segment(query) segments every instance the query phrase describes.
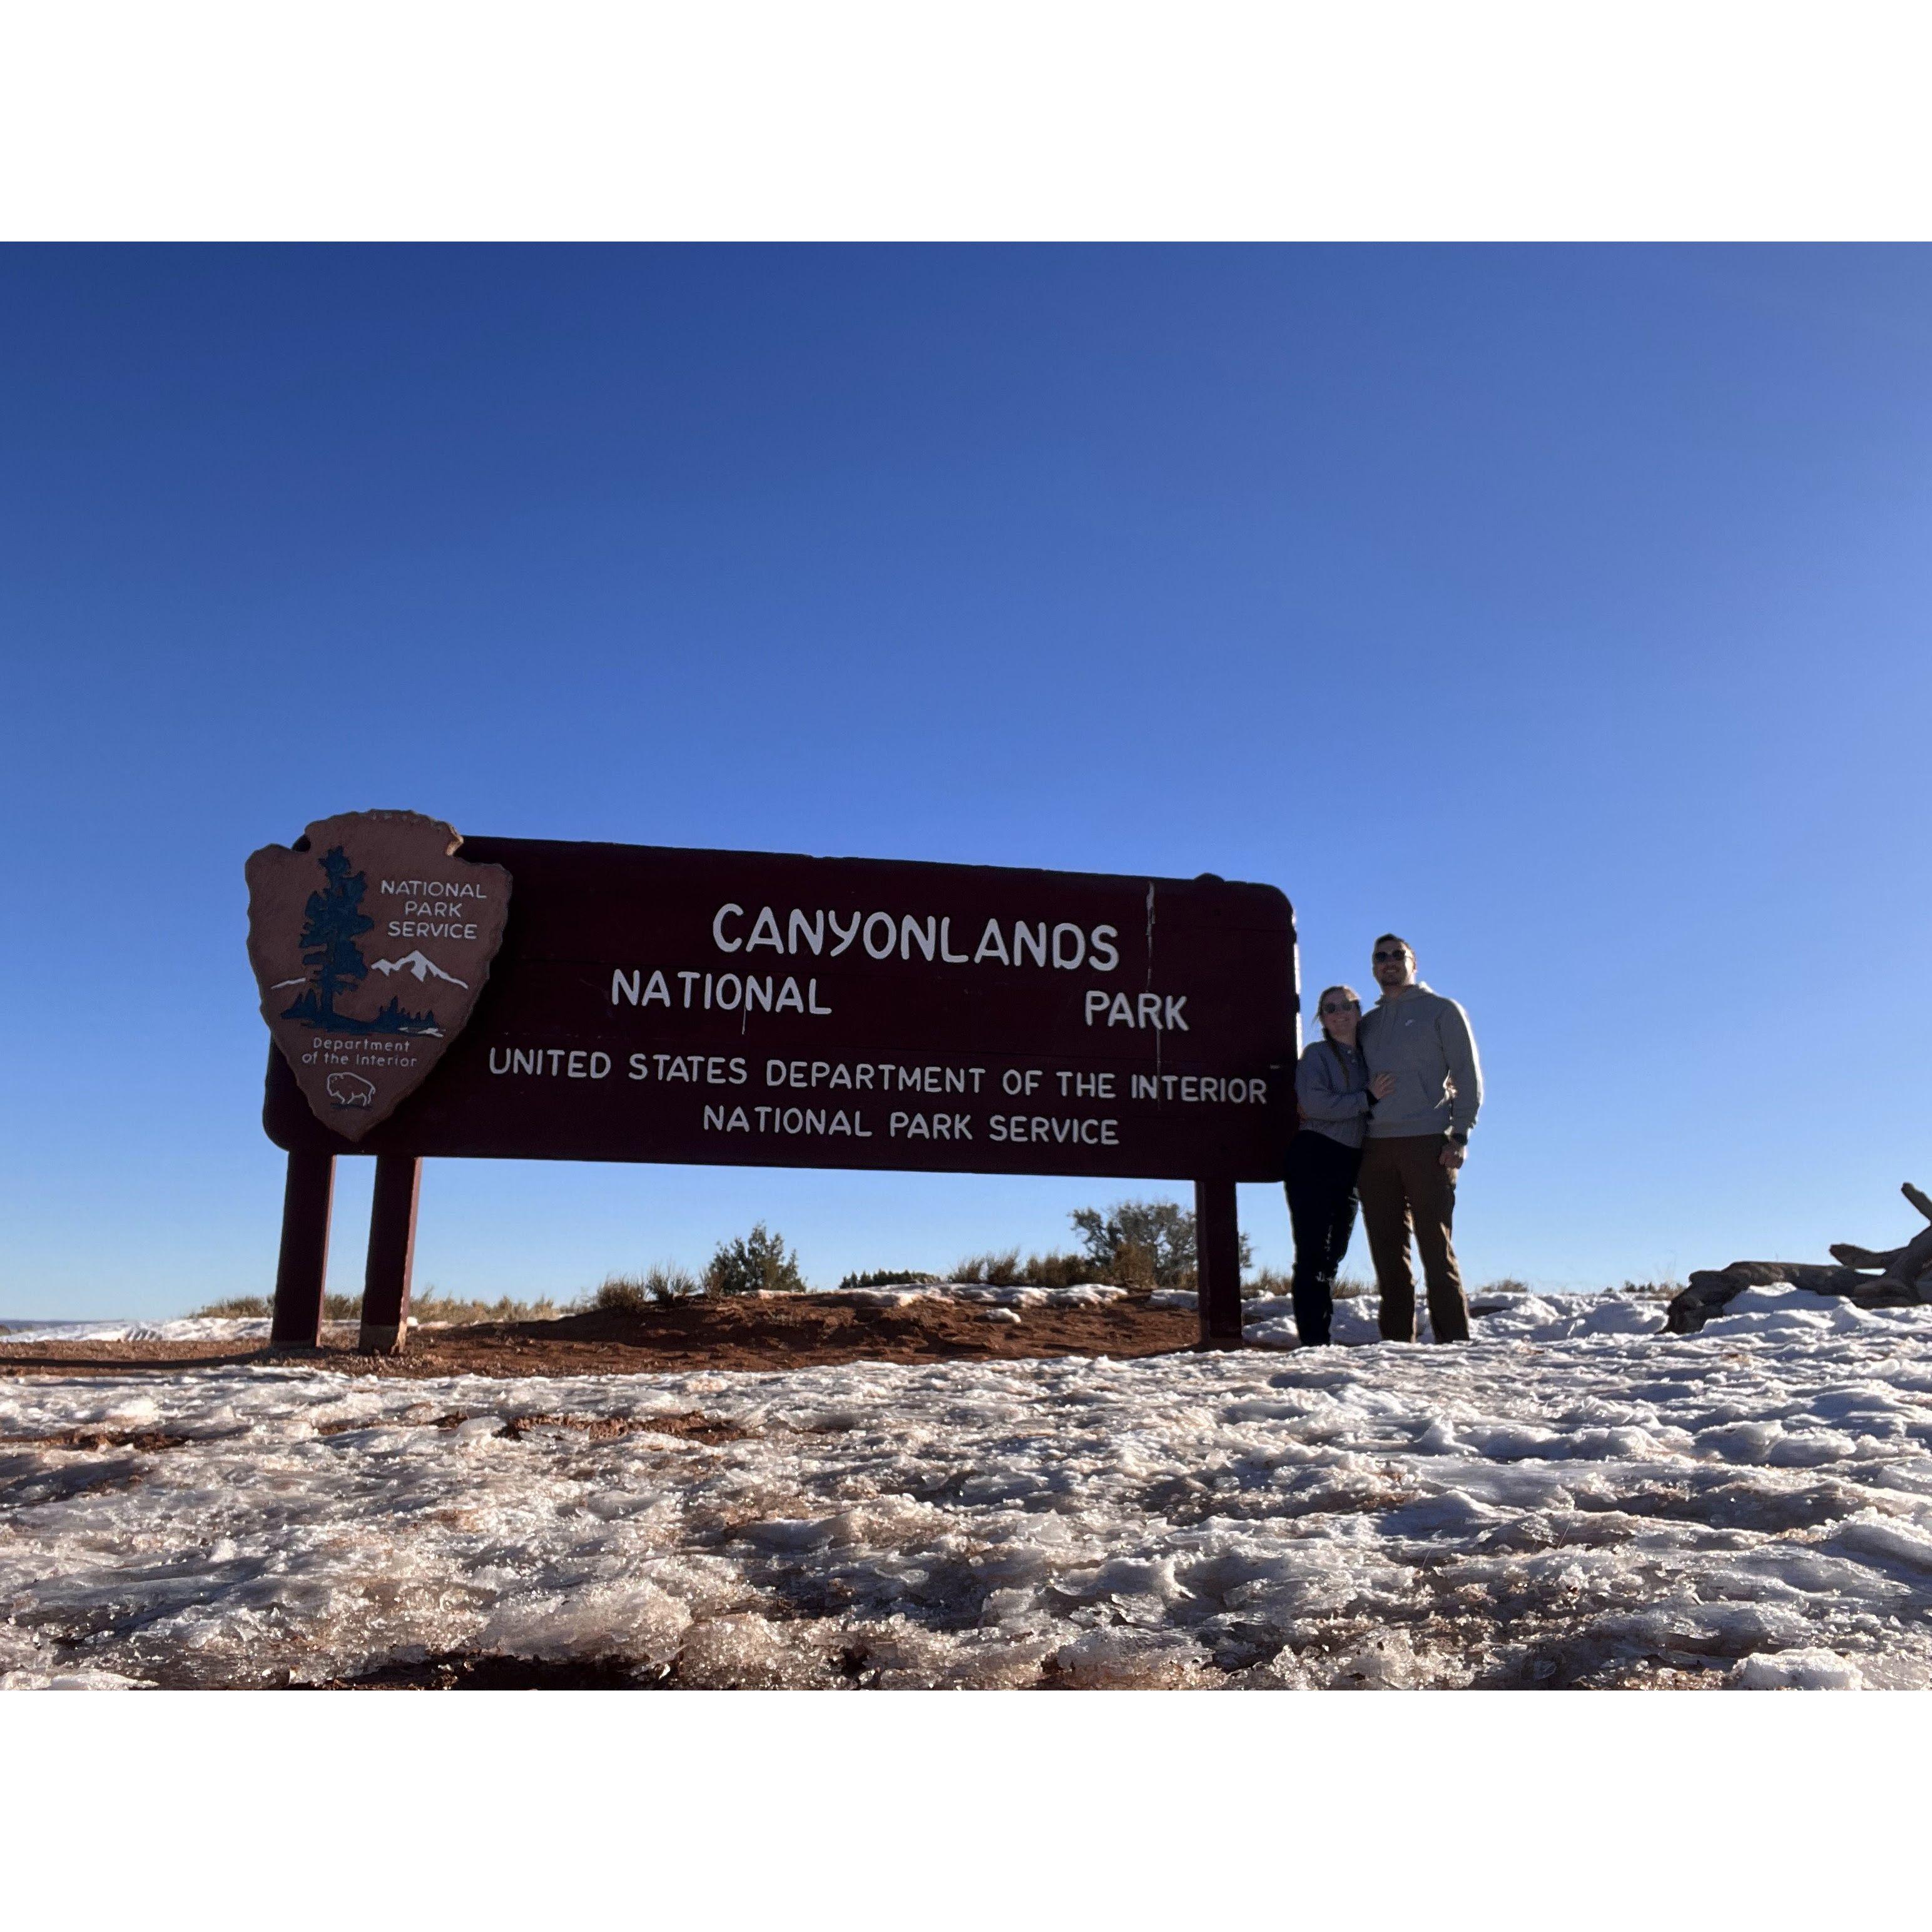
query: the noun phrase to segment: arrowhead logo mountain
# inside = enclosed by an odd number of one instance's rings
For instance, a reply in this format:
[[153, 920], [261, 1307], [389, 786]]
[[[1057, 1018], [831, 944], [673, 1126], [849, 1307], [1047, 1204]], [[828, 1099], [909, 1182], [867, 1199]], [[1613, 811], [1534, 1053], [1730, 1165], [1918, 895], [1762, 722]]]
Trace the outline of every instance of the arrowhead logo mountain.
[[249, 857], [250, 955], [262, 996], [262, 1013], [314, 1112], [330, 1128], [355, 1142], [386, 1118], [427, 1077], [470, 1016], [503, 934], [512, 882], [506, 868], [456, 859], [461, 838], [448, 824], [412, 812], [376, 811], [338, 815], [312, 824], [292, 848], [266, 846]]

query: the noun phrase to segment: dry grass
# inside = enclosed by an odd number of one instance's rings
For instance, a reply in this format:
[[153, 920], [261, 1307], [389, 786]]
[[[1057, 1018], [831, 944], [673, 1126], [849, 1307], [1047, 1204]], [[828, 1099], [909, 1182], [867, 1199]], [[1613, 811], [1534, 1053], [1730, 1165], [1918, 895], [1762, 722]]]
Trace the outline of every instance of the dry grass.
[[1683, 1292], [1684, 1284], [1673, 1281], [1638, 1282], [1627, 1280], [1622, 1286], [1622, 1292], [1634, 1298], [1668, 1303]]
[[1064, 1253], [1034, 1254], [1022, 1261], [1017, 1247], [962, 1258], [946, 1278], [956, 1282], [1004, 1287], [1022, 1286], [1054, 1288], [1112, 1279], [1123, 1286], [1139, 1286], [1138, 1282], [1119, 1280], [1119, 1270], [1110, 1276], [1087, 1255]]
[[[438, 1295], [433, 1291], [412, 1299], [410, 1312], [418, 1322], [457, 1324], [490, 1322], [515, 1322], [550, 1318], [563, 1312], [553, 1299], [547, 1297], [526, 1301], [506, 1296], [492, 1302]], [[264, 1295], [229, 1298], [190, 1311], [195, 1316], [265, 1318], [272, 1315], [272, 1298]], [[332, 1323], [358, 1321], [362, 1303], [360, 1294], [330, 1294], [324, 1298], [323, 1319]]]
[[[1244, 1299], [1270, 1298], [1288, 1298], [1292, 1294], [1292, 1275], [1289, 1271], [1263, 1267], [1244, 1282], [1241, 1292]], [[1350, 1276], [1340, 1276], [1333, 1285], [1333, 1298], [1337, 1300], [1351, 1300], [1374, 1294], [1374, 1282]]]
[[615, 1274], [608, 1276], [590, 1298], [590, 1306], [601, 1312], [642, 1313], [654, 1307], [665, 1306], [701, 1293], [702, 1286], [691, 1272], [672, 1263], [652, 1265], [641, 1275], [627, 1276]]

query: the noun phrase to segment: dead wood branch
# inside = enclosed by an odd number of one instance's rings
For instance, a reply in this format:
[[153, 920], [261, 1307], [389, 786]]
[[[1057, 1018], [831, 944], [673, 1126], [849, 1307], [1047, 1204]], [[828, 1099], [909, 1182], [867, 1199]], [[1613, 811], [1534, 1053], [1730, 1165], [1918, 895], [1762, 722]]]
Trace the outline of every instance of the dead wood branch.
[[1874, 1251], [1851, 1243], [1832, 1244], [1828, 1250], [1840, 1264], [1856, 1269], [1882, 1271], [1903, 1250]]
[[[1900, 1247], [1878, 1251], [1850, 1243], [1833, 1244], [1830, 1250], [1837, 1265], [1756, 1262], [1736, 1262], [1723, 1270], [1695, 1271], [1666, 1311], [1666, 1333], [1694, 1334], [1746, 1288], [1785, 1284], [1822, 1295], [1844, 1297], [1864, 1307], [1932, 1303], [1932, 1226]], [[1932, 1222], [1932, 1198], [1908, 1182], [1901, 1190], [1912, 1204]]]

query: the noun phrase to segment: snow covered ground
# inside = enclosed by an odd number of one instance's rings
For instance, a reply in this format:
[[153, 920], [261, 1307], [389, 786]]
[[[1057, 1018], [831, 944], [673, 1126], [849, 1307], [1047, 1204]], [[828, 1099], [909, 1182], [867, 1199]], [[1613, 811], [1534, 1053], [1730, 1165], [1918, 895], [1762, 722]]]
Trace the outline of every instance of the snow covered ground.
[[[271, 1684], [337, 1678], [445, 1652], [634, 1662], [642, 1676], [692, 1685], [1424, 1685], [1660, 1683], [1819, 1688], [1932, 1684], [1932, 1309], [1868, 1313], [1792, 1290], [1750, 1291], [1696, 1337], [1660, 1337], [1661, 1306], [1616, 1297], [1514, 1297], [1463, 1349], [1374, 1344], [1304, 1354], [838, 1366], [772, 1373], [405, 1382], [289, 1367], [0, 1382], [0, 1666], [5, 1684]], [[1271, 1303], [1250, 1307], [1263, 1336], [1286, 1318]], [[1366, 1310], [1346, 1306], [1342, 1339], [1364, 1339]]]
[[143, 1341], [219, 1341], [266, 1340], [271, 1326], [268, 1318], [194, 1316], [162, 1320], [17, 1321], [0, 1326], [0, 1341], [16, 1342]]

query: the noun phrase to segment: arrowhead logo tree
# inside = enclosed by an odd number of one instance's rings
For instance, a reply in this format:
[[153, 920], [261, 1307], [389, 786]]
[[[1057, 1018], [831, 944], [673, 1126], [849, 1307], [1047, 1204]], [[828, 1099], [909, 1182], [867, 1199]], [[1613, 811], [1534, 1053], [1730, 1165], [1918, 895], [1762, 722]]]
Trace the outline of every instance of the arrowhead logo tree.
[[[312, 1110], [328, 1126], [355, 1142], [388, 1117], [428, 1076], [471, 1015], [502, 938], [509, 904], [510, 875], [502, 867], [471, 863], [454, 857], [461, 838], [448, 824], [415, 813], [379, 811], [338, 815], [312, 824], [293, 847], [266, 846], [249, 858], [250, 952], [262, 996], [262, 1012]], [[399, 970], [423, 988], [411, 1006], [393, 987]], [[389, 956], [371, 960], [364, 943]]]

